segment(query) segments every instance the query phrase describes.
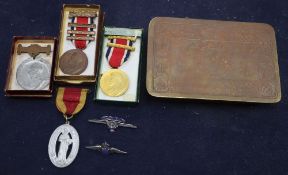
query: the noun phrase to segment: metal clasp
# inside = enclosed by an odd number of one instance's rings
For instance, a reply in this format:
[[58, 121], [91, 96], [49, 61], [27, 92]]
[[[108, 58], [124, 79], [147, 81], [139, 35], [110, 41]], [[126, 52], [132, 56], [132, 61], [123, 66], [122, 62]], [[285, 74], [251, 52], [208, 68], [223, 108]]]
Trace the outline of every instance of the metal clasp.
[[63, 114], [63, 115], [65, 119], [65, 123], [68, 124], [69, 124], [69, 120], [73, 118], [74, 116], [75, 115], [68, 116], [65, 114]]

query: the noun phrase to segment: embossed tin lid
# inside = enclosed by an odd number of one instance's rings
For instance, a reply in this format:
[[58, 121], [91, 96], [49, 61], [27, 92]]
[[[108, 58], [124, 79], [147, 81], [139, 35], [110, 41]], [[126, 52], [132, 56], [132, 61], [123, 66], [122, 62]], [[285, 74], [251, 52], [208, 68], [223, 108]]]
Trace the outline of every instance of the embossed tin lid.
[[157, 17], [152, 19], [149, 25], [147, 62], [147, 70], [146, 87], [150, 95], [157, 97], [198, 99], [217, 100], [268, 103], [275, 103], [280, 101], [281, 97], [281, 92], [275, 33], [273, 28], [268, 24], [224, 21], [172, 18], [165, 17]]

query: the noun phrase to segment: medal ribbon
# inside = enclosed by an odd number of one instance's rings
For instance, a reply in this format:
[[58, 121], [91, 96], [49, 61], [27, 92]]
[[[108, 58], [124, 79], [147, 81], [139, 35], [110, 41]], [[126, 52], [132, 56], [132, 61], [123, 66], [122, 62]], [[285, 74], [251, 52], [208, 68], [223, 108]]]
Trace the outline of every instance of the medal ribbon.
[[88, 89], [74, 88], [67, 88], [59, 87], [58, 90], [56, 100], [56, 105], [59, 111], [66, 115], [72, 116], [76, 114], [81, 111], [85, 104], [87, 95]]
[[[110, 66], [113, 68], [117, 68], [121, 66], [123, 63], [127, 61], [129, 56], [130, 56], [130, 50], [124, 49], [125, 48], [112, 47], [108, 47], [106, 54], [106, 57]], [[133, 43], [132, 41], [127, 39], [115, 38], [110, 40], [110, 43], [118, 44], [126, 46], [130, 46], [131, 47]]]
[[[83, 17], [73, 17], [72, 20], [72, 22], [80, 24], [92, 24], [93, 20], [93, 18]], [[80, 40], [75, 40], [74, 43], [76, 48], [81, 49], [85, 49], [87, 46], [89, 42], [90, 41]], [[93, 29], [92, 28], [82, 27], [71, 27], [71, 30], [80, 31], [89, 31], [87, 30], [93, 31]], [[85, 37], [90, 35], [76, 34], [74, 35], [77, 37]]]

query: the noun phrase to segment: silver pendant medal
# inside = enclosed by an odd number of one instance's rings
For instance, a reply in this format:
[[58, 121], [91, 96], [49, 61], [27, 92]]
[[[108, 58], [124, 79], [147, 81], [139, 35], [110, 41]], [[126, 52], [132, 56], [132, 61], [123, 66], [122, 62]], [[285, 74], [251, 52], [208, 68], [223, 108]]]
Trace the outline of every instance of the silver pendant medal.
[[79, 137], [78, 133], [74, 127], [69, 124], [69, 120], [73, 118], [74, 115], [81, 111], [85, 104], [88, 89], [73, 88], [63, 87], [59, 87], [57, 92], [56, 101], [56, 105], [58, 109], [63, 115], [66, 121], [66, 123], [56, 128], [52, 134], [49, 141], [48, 148], [48, 154], [51, 161], [56, 167], [63, 168], [69, 166], [75, 159], [77, 155], [79, 148]]
[[57, 167], [62, 168], [66, 167], [72, 163], [76, 157], [79, 149], [79, 136], [75, 128], [69, 124], [67, 123], [56, 128], [52, 134], [49, 141], [48, 147], [48, 151], [49, 157], [52, 163]]

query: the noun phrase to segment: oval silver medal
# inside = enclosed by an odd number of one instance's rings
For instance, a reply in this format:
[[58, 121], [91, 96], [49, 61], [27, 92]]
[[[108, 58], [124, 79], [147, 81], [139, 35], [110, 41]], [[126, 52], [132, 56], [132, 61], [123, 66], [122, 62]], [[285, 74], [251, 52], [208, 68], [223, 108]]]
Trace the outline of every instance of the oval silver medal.
[[76, 157], [79, 149], [79, 136], [75, 128], [68, 124], [64, 124], [55, 129], [55, 130], [52, 134], [49, 141], [48, 150], [49, 157], [52, 163], [57, 167], [62, 168], [67, 166], [71, 164]]

